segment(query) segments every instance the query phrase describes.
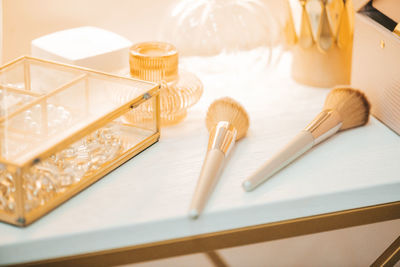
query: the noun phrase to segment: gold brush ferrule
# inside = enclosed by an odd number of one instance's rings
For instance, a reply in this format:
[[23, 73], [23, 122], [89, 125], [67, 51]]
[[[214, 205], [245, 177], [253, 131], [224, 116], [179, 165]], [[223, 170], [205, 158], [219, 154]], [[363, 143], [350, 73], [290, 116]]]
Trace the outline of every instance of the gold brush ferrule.
[[316, 118], [304, 129], [311, 133], [314, 139], [314, 145], [319, 143], [326, 139], [337, 132], [341, 128], [342, 124], [342, 120], [339, 113], [335, 110], [331, 109], [327, 109], [318, 114]]
[[210, 132], [210, 134], [208, 146], [208, 150], [217, 149], [223, 152], [225, 156], [229, 153], [234, 144], [236, 139], [237, 131], [233, 126], [233, 125], [226, 121], [220, 121]]

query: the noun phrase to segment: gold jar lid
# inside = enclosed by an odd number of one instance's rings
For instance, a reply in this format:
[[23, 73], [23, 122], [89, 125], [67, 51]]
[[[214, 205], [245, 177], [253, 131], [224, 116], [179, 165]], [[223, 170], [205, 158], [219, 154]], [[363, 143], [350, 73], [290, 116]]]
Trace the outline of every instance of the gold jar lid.
[[176, 47], [171, 44], [162, 42], [146, 42], [136, 44], [130, 48], [130, 70], [132, 77], [157, 83], [163, 81], [169, 82], [178, 79], [178, 53]]

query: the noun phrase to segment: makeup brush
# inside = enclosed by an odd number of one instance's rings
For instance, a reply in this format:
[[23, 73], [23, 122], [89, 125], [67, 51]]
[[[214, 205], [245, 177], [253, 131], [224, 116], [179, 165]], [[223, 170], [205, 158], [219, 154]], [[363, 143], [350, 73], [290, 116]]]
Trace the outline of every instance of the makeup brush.
[[209, 136], [208, 149], [196, 187], [189, 210], [189, 217], [193, 219], [197, 218], [203, 209], [209, 196], [212, 192], [217, 182], [220, 171], [222, 170], [225, 159], [231, 150], [237, 140], [241, 139], [246, 135], [249, 125], [249, 118], [244, 108], [237, 102], [230, 98], [226, 97], [217, 100], [212, 103], [208, 109], [206, 117], [206, 125], [210, 134]]
[[290, 163], [311, 148], [333, 135], [340, 130], [344, 130], [364, 125], [367, 123], [369, 117], [370, 105], [367, 99], [363, 93], [357, 90], [350, 88], [336, 88], [329, 93], [326, 99], [323, 110], [318, 116], [287, 145], [274, 156], [270, 159], [251, 176], [244, 181], [242, 185], [245, 191], [250, 191], [265, 181]]

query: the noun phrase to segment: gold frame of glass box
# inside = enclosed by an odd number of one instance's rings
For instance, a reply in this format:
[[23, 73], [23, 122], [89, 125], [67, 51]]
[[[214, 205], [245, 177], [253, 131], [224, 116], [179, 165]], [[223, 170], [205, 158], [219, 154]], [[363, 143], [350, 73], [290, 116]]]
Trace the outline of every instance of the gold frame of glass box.
[[[158, 84], [101, 72], [79, 67], [49, 61], [27, 56], [23, 56], [5, 65], [0, 68], [0, 90], [3, 95], [0, 101], [5, 112], [0, 109], [0, 221], [20, 226], [25, 226], [35, 221], [131, 158], [158, 141], [160, 134], [160, 117], [159, 94], [160, 88]], [[75, 145], [86, 142], [94, 135], [98, 136], [108, 129], [109, 125], [116, 125], [118, 132], [122, 135], [113, 138], [122, 138], [112, 142], [118, 145], [116, 154], [97, 165], [95, 169], [86, 169], [76, 182], [70, 183], [65, 187], [57, 185], [57, 190], [47, 184], [47, 192], [44, 188], [42, 179], [38, 190], [27, 193], [30, 185], [26, 177], [35, 177], [34, 169], [57, 157], [58, 153], [64, 152]], [[25, 127], [25, 120], [14, 125], [12, 121], [19, 116], [27, 118], [26, 112], [30, 111], [35, 105], [39, 108], [40, 122], [46, 131], [40, 137], [42, 141], [34, 143], [26, 141], [27, 147], [33, 146], [38, 153], [29, 151], [22, 154], [23, 160], [8, 159], [3, 153], [11, 141], [10, 130], [12, 134], [21, 128], [12, 126], [19, 125]], [[57, 102], [64, 106], [63, 97], [71, 91], [71, 102], [77, 102], [81, 99], [85, 105], [80, 105], [85, 112], [76, 113], [78, 118], [71, 127], [49, 135], [50, 116], [48, 110], [52, 98], [58, 94]], [[123, 119], [124, 114], [135, 112], [135, 108], [143, 103], [151, 100], [153, 113], [151, 118], [142, 118], [140, 113], [136, 114], [138, 124], [127, 124]], [[115, 84], [115, 92], [126, 94], [116, 104], [110, 99], [110, 107], [104, 108], [106, 113], [102, 114], [103, 108], [95, 105], [99, 99], [107, 99], [99, 94], [97, 90], [103, 90], [108, 97], [113, 96]], [[23, 82], [19, 82], [17, 87], [11, 86], [6, 75], [17, 65], [23, 73]], [[41, 89], [32, 89], [35, 72], [41, 77], [49, 80], [49, 87], [48, 91]], [[72, 75], [71, 79], [54, 87], [55, 79], [53, 73], [59, 72], [66, 76]], [[31, 198], [44, 195], [34, 208], [27, 209], [27, 204]], [[7, 110], [10, 99], [20, 104], [12, 110]], [[26, 103], [16, 101], [12, 94], [21, 94], [21, 99], [25, 99]], [[36, 88], [43, 87], [47, 81], [41, 82], [38, 87], [38, 81], [34, 81]], [[26, 135], [34, 135], [26, 130], [21, 136], [25, 139]], [[106, 147], [105, 143], [100, 143], [96, 140], [98, 147]], [[11, 80], [21, 74], [9, 75]], [[110, 128], [107, 138], [115, 132]], [[109, 84], [98, 87], [98, 83]], [[9, 149], [11, 155], [16, 150]], [[6, 196], [10, 202], [6, 205]], [[74, 93], [81, 97], [75, 98]], [[10, 98], [4, 100], [5, 95]], [[44, 117], [43, 112], [47, 112]]]

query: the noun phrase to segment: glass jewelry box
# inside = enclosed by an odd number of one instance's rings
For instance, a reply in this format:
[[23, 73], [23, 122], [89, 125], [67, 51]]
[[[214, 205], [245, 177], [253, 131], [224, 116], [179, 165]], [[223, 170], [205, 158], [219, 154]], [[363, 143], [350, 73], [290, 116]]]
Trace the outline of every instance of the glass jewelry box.
[[[30, 57], [22, 57], [0, 68], [0, 221], [21, 226], [26, 226], [42, 216], [154, 143], [159, 140], [159, 84], [132, 79]], [[133, 121], [124, 119], [144, 103], [154, 111]]]

